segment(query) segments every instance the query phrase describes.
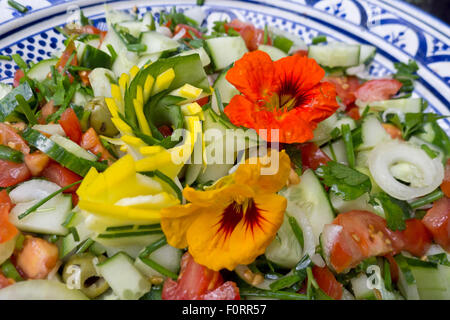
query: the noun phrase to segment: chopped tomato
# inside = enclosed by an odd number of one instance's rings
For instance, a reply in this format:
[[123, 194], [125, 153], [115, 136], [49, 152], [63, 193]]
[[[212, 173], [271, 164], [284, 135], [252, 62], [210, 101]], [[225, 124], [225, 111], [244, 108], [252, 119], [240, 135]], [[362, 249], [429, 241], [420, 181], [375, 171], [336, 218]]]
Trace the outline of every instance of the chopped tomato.
[[48, 102], [41, 108], [41, 115], [38, 120], [39, 124], [45, 124], [47, 123], [47, 119], [50, 115], [54, 114], [57, 110], [57, 109], [54, 104], [54, 101], [52, 100]]
[[424, 225], [421, 220], [415, 219], [411, 219], [406, 221], [406, 229], [402, 231], [398, 232], [404, 243], [403, 250], [407, 251], [416, 256], [420, 257], [424, 255], [432, 244], [432, 236]]
[[301, 57], [308, 57], [308, 50], [297, 50], [299, 51], [295, 51], [293, 54], [293, 55], [297, 55]]
[[403, 135], [401, 130], [395, 126], [391, 124], [388, 124], [384, 123], [382, 125], [387, 133], [390, 135], [392, 139], [396, 139], [403, 140]]
[[381, 101], [390, 99], [394, 95], [400, 90], [402, 86], [401, 82], [397, 80], [385, 79], [379, 80], [372, 80], [368, 81], [361, 86], [355, 93], [356, 98], [362, 101], [367, 102]]
[[165, 125], [158, 127], [158, 131], [162, 134], [164, 138], [171, 136], [173, 132], [172, 128], [166, 125]]
[[92, 71], [88, 71], [84, 70], [85, 71], [79, 71], [79, 75], [83, 85], [85, 86], [89, 86], [90, 84], [90, 80], [89, 76], [91, 72]]
[[[70, 41], [60, 58], [55, 66], [59, 73], [63, 72], [73, 53], [76, 52], [76, 48], [74, 42], [75, 41]], [[70, 65], [77, 66], [78, 62], [78, 61], [76, 53], [70, 62]], [[67, 72], [67, 76], [68, 76], [71, 83], [72, 83], [74, 79], [72, 75], [71, 74]]]
[[19, 183], [27, 180], [31, 177], [31, 173], [25, 163], [20, 164], [4, 160], [0, 160], [0, 187], [4, 188], [17, 185]]
[[327, 295], [335, 300], [339, 300], [342, 298], [343, 290], [343, 285], [337, 281], [334, 275], [327, 267], [322, 267], [314, 266], [312, 270], [314, 278], [319, 286]]
[[360, 116], [359, 108], [357, 107], [353, 107], [347, 110], [349, 111], [346, 112], [348, 116], [357, 121], [361, 119], [361, 114]]
[[236, 300], [240, 299], [239, 292], [235, 284], [231, 282], [224, 283], [223, 279], [220, 273], [209, 269], [195, 262], [190, 254], [186, 253], [182, 258], [181, 265], [181, 271], [178, 280], [167, 279], [164, 284], [162, 294], [162, 299], [165, 300], [222, 300]]
[[71, 197], [72, 195], [72, 203], [73, 207], [76, 207], [79, 201], [79, 196], [75, 193], [77, 192], [72, 192]]
[[[66, 168], [57, 163], [52, 161], [44, 170], [41, 175], [46, 178], [50, 181], [58, 185], [63, 188], [78, 181], [83, 178]], [[72, 187], [65, 191], [65, 193], [69, 193], [74, 192], [78, 189], [79, 185], [77, 185]]]
[[326, 77], [324, 80], [325, 82], [329, 82], [335, 85], [336, 89], [336, 92], [338, 96], [347, 107], [354, 102], [355, 102], [356, 98], [355, 92], [357, 91], [360, 85], [358, 78], [353, 76], [346, 77]]
[[196, 101], [199, 105], [203, 107], [205, 105], [209, 102], [209, 98], [208, 96], [203, 98], [202, 98]]
[[0, 192], [0, 243], [6, 242], [10, 240], [16, 236], [19, 230], [9, 221], [9, 214], [12, 207], [13, 206], [10, 198], [5, 189]]
[[435, 242], [448, 252], [450, 252], [450, 198], [444, 197], [434, 203], [432, 208], [426, 214], [422, 221], [425, 226], [432, 234]]
[[106, 160], [111, 163], [112, 156], [102, 144], [97, 134], [93, 128], [91, 128], [85, 132], [82, 137], [80, 144], [82, 148], [89, 151], [95, 155], [99, 155], [100, 153], [100, 160]]
[[0, 144], [3, 145], [8, 146], [13, 149], [20, 151], [25, 154], [27, 154], [31, 151], [29, 147], [25, 141], [17, 132], [13, 127], [9, 125], [4, 123], [0, 123]]
[[301, 144], [296, 147], [301, 151], [301, 156], [302, 160], [303, 170], [311, 169], [315, 170], [319, 167], [327, 163], [332, 160], [314, 143], [310, 142], [310, 143]]
[[445, 171], [445, 176], [443, 181], [441, 185], [441, 188], [446, 197], [450, 197], [450, 159], [448, 159], [446, 164]]
[[79, 144], [81, 140], [82, 134], [82, 132], [81, 125], [77, 116], [72, 108], [68, 108], [68, 109], [64, 111], [60, 118], [59, 123], [62, 127], [68, 138], [69, 138], [76, 143]]
[[18, 87], [20, 85], [20, 81], [25, 75], [24, 71], [20, 69], [17, 69], [14, 76], [13, 85], [14, 87]]
[[0, 272], [0, 289], [7, 287], [15, 283], [15, 281], [13, 279], [7, 278], [3, 275], [1, 271]]
[[45, 154], [39, 151], [36, 151], [36, 152], [29, 154], [24, 157], [24, 161], [26, 165], [30, 171], [33, 176], [40, 176], [43, 171], [47, 166], [49, 164], [50, 158]]
[[187, 39], [185, 38], [192, 39], [193, 39], [193, 35], [192, 37], [191, 32], [198, 38], [202, 38], [202, 33], [195, 28], [191, 26], [183, 24], [177, 24], [174, 30], [174, 36], [175, 36], [180, 32], [184, 32], [182, 39]]
[[391, 253], [385, 256], [385, 257], [389, 262], [391, 278], [394, 283], [398, 282], [399, 278], [399, 268], [396, 261]]
[[[250, 51], [254, 51], [258, 49], [259, 45], [264, 44], [264, 30], [258, 29], [253, 26], [253, 24], [249, 23], [243, 22], [237, 19], [235, 19], [229, 23], [225, 24], [225, 29], [227, 32], [231, 28], [238, 32], [244, 40], [247, 46]], [[268, 36], [267, 42], [268, 46], [272, 44], [272, 41]]]
[[100, 37], [101, 43], [107, 34], [107, 31], [103, 31], [91, 25], [84, 25], [86, 26], [82, 26], [81, 32], [84, 34], [96, 34], [100, 35]]
[[58, 260], [58, 247], [54, 244], [52, 244], [40, 238], [30, 236], [26, 236], [22, 250], [17, 254], [16, 261], [17, 268], [29, 279], [45, 279], [53, 268], [55, 267]]

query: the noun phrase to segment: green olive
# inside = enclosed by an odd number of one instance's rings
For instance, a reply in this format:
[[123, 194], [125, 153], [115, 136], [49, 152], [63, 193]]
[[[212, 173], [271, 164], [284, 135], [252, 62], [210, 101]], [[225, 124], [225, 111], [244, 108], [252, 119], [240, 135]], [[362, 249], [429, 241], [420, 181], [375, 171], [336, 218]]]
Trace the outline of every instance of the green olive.
[[78, 277], [75, 273], [79, 272], [79, 279], [80, 291], [90, 298], [94, 298], [102, 294], [109, 289], [108, 283], [98, 274], [94, 265], [94, 258], [98, 259], [97, 263], [103, 262], [107, 258], [104, 256], [96, 256], [90, 253], [85, 253], [72, 256], [66, 264], [63, 271], [63, 279], [66, 284], [71, 284], [72, 286], [74, 279], [78, 284]]
[[112, 122], [111, 117], [112, 117], [110, 112], [103, 97], [96, 97], [88, 102], [85, 107], [86, 110], [90, 111], [90, 116], [89, 120], [90, 124], [98, 134], [110, 137], [113, 137], [119, 133], [119, 132]]

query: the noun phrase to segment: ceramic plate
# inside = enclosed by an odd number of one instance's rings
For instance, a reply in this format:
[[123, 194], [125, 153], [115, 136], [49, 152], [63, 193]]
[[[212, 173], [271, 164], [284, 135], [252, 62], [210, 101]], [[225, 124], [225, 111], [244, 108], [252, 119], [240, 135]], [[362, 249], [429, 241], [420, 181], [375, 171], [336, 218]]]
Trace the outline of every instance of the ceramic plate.
[[[397, 61], [407, 62], [410, 58], [416, 60], [420, 67], [420, 78], [416, 85], [415, 95], [425, 98], [429, 103], [431, 111], [441, 114], [450, 115], [450, 27], [429, 15], [401, 1], [389, 0], [231, 0], [206, 0], [204, 8], [207, 17], [204, 24], [212, 25], [215, 20], [232, 19], [237, 18], [251, 22], [262, 29], [266, 23], [298, 35], [309, 45], [316, 35], [324, 34], [333, 39], [349, 43], [355, 42], [372, 44], [378, 48], [378, 53], [370, 68], [371, 75], [379, 78], [394, 72], [393, 63]], [[9, 7], [6, 0], [1, 0], [0, 5], [0, 55], [20, 54], [26, 61], [36, 62], [48, 57], [57, 49], [62, 47], [63, 36], [53, 28], [64, 25], [79, 8], [101, 29], [105, 29], [104, 8], [105, 3], [117, 9], [130, 10], [137, 6], [141, 15], [149, 10], [155, 13], [176, 6], [180, 11], [196, 5], [196, 0], [143, 0], [122, 1], [118, 0], [103, 1], [93, 0], [42, 0], [22, 1], [30, 10], [24, 15]], [[0, 81], [10, 83], [16, 67], [12, 62], [0, 61]], [[446, 119], [439, 122], [450, 135], [450, 120]]]

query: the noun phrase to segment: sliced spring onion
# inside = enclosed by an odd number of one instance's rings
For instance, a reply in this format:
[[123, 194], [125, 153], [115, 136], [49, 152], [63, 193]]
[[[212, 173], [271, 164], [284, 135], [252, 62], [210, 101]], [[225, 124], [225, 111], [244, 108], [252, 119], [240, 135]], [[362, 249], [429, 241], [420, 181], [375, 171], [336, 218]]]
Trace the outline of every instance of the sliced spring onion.
[[10, 61], [12, 60], [11, 56], [4, 55], [0, 55], [0, 60]]
[[147, 265], [156, 271], [165, 276], [171, 278], [175, 280], [178, 278], [178, 275], [169, 270], [162, 266], [158, 263], [151, 259], [140, 257], [141, 260]]
[[98, 237], [99, 238], [109, 239], [120, 238], [130, 237], [143, 236], [162, 233], [162, 231], [160, 230], [152, 230], [150, 231], [145, 231], [127, 232], [115, 233], [103, 234], [99, 234]]
[[134, 228], [134, 225], [125, 225], [123, 226], [118, 226], [110, 227], [106, 228], [106, 231], [110, 232], [117, 231], [122, 231], [129, 230]]
[[75, 227], [71, 227], [70, 226], [69, 231], [72, 235], [74, 240], [77, 242], [81, 241], [80, 240], [80, 237], [76, 228]]
[[416, 209], [422, 207], [426, 205], [434, 202], [440, 199], [444, 196], [444, 193], [439, 189], [436, 190], [423, 198], [421, 198], [416, 200], [410, 203], [410, 205], [412, 209]]
[[312, 44], [315, 45], [320, 43], [327, 42], [327, 36], [323, 35], [320, 35], [312, 39]]
[[152, 253], [162, 247], [167, 244], [167, 241], [165, 236], [163, 236], [163, 237], [153, 243], [145, 248], [145, 250], [138, 256], [143, 257], [147, 257]]
[[29, 9], [16, 1], [12, 0], [8, 0], [8, 4], [13, 8], [22, 13], [26, 13], [28, 10]]
[[20, 281], [24, 280], [20, 275], [15, 267], [9, 259], [2, 264], [1, 269], [1, 270], [3, 274], [6, 278], [10, 278], [17, 282]]
[[19, 151], [13, 149], [7, 146], [1, 145], [0, 146], [0, 159], [1, 159], [17, 163], [22, 163], [24, 158], [23, 154]]
[[304, 241], [303, 232], [299, 225], [298, 224], [297, 220], [293, 217], [289, 216], [288, 221], [295, 236], [301, 247], [302, 248], [304, 248]]
[[95, 241], [90, 238], [87, 239], [87, 240], [83, 242], [83, 243], [78, 249], [76, 252], [76, 254], [80, 254], [85, 252], [87, 250], [93, 245]]
[[279, 49], [288, 54], [294, 44], [295, 43], [291, 40], [283, 36], [277, 36], [273, 41], [273, 46]]
[[78, 181], [73, 183], [67, 186], [62, 188], [46, 197], [41, 200], [33, 206], [20, 215], [18, 216], [19, 220], [24, 218], [30, 214], [35, 211], [44, 204], [59, 194], [81, 183], [83, 181], [81, 180]]
[[349, 124], [343, 124], [341, 128], [343, 140], [344, 141], [347, 157], [347, 158], [350, 168], [354, 168], [355, 166], [355, 156], [353, 142], [351, 130]]
[[161, 228], [160, 224], [153, 224], [149, 225], [140, 225], [138, 226], [138, 230], [147, 229], [161, 229]]
[[240, 291], [240, 295], [244, 297], [261, 297], [278, 299], [283, 300], [308, 300], [308, 297], [306, 295], [293, 292], [283, 291], [272, 291], [256, 289], [248, 288], [250, 289], [241, 289]]

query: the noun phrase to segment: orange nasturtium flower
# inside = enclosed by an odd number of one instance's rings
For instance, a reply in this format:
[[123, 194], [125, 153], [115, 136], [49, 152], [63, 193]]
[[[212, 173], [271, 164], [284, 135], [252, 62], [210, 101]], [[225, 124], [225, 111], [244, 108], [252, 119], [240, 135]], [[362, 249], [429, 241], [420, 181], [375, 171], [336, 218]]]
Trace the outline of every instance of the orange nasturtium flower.
[[189, 187], [184, 188], [183, 194], [190, 203], [163, 209], [161, 213], [161, 225], [169, 244], [178, 248], [187, 248], [196, 262], [216, 271], [225, 268], [232, 270], [239, 264], [250, 264], [260, 255], [264, 253], [265, 249], [273, 240], [282, 223], [287, 203], [285, 197], [275, 194], [286, 185], [290, 171], [290, 160], [284, 151], [279, 154], [279, 168], [273, 175], [261, 175], [261, 168], [271, 164], [263, 164], [260, 158], [252, 162], [248, 161], [240, 165], [234, 174], [224, 177], [206, 191], [199, 191]]
[[[260, 51], [255, 51], [246, 54], [228, 71], [226, 79], [240, 91], [242, 95], [235, 95], [225, 109], [225, 113], [234, 125], [255, 129], [258, 133], [259, 129], [266, 129], [268, 134], [267, 140], [271, 142], [290, 143], [302, 143], [313, 138], [313, 131], [317, 126], [317, 124], [332, 115], [339, 107], [336, 100], [336, 91], [334, 85], [327, 82], [321, 82], [325, 75], [325, 71], [312, 59], [298, 55], [290, 56], [273, 62], [267, 53]], [[279, 130], [279, 138], [271, 138], [271, 129]]]

